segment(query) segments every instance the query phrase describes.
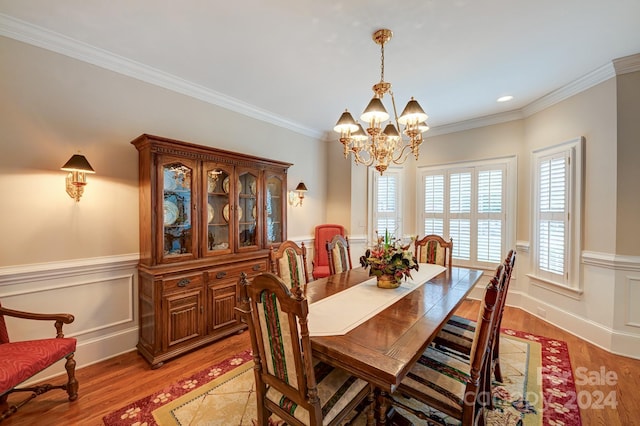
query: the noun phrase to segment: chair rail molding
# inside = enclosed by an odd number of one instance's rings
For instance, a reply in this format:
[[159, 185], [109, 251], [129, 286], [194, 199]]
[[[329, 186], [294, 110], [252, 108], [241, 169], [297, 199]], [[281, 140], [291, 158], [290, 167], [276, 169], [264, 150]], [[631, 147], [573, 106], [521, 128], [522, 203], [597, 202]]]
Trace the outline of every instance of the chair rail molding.
[[605, 253], [590, 251], [582, 251], [582, 262], [587, 265], [602, 267], [610, 269], [640, 272], [640, 256], [634, 256], [620, 255], [609, 253]]
[[139, 253], [128, 254], [93, 258], [78, 259], [12, 266], [4, 267], [0, 267], [0, 290], [3, 285], [28, 282], [51, 280], [70, 277], [92, 273], [109, 272], [125, 268], [138, 266]]

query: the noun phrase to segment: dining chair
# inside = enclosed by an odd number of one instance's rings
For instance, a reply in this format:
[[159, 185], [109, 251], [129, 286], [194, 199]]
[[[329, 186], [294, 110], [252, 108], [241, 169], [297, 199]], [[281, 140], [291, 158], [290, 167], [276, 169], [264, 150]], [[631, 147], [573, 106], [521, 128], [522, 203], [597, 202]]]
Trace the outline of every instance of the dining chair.
[[305, 286], [308, 282], [308, 275], [306, 255], [306, 248], [303, 241], [299, 247], [294, 241], [288, 240], [280, 244], [277, 249], [272, 245], [270, 251], [271, 271], [280, 277], [286, 283], [291, 287], [300, 286]]
[[368, 426], [374, 424], [373, 402], [374, 398], [373, 388], [368, 382], [353, 376], [345, 371], [313, 358], [307, 319], [308, 303], [300, 286], [292, 287], [272, 273], [263, 273], [255, 277], [247, 286], [248, 304], [241, 311], [249, 327], [255, 364], [254, 368], [257, 404], [257, 425], [269, 426], [269, 419], [273, 413], [289, 425], [338, 425], [361, 404], [366, 405]]
[[415, 245], [415, 254], [419, 263], [427, 263], [436, 264], [450, 268], [452, 265], [453, 240], [451, 239], [447, 242], [441, 236], [434, 234], [430, 234], [420, 239], [416, 238], [414, 245]]
[[[457, 352], [463, 356], [469, 356], [471, 352], [473, 342], [473, 338], [477, 324], [475, 321], [457, 315], [453, 315], [438, 334], [433, 342], [436, 346], [449, 349]], [[515, 250], [510, 250], [507, 255], [503, 263], [504, 279], [500, 281], [501, 288], [496, 315], [497, 320], [495, 324], [493, 332], [492, 363], [494, 378], [499, 382], [503, 382], [503, 378], [499, 362], [500, 336], [501, 323], [513, 269], [515, 264], [516, 254]]]
[[331, 275], [352, 269], [350, 247], [348, 237], [344, 237], [340, 235], [335, 235], [331, 240], [326, 243], [326, 249], [329, 261], [329, 267]]
[[[499, 294], [498, 280], [502, 274], [502, 265], [499, 265], [494, 275], [486, 286], [479, 311], [472, 352], [470, 362], [465, 363], [456, 357], [440, 351], [433, 346], [429, 346], [401, 382], [396, 391], [389, 396], [391, 404], [405, 409], [419, 418], [427, 420], [432, 409], [437, 410], [460, 421], [463, 426], [483, 424], [483, 408], [490, 406], [489, 371], [491, 337]], [[413, 403], [411, 407], [400, 400], [407, 396], [425, 406], [418, 408]]]
[[[6, 308], [0, 305], [0, 422], [13, 414], [22, 406], [37, 396], [54, 389], [61, 389], [67, 392], [69, 402], [78, 399], [78, 382], [75, 376], [75, 370], [76, 362], [74, 358], [77, 343], [75, 338], [64, 337], [63, 330], [63, 324], [71, 324], [74, 320], [74, 316], [68, 313], [48, 314], [20, 311]], [[48, 338], [17, 341], [10, 341], [5, 317], [11, 317], [23, 320], [32, 320], [44, 325], [46, 321], [56, 333], [52, 338]], [[54, 364], [65, 358], [65, 367], [67, 374], [66, 383], [58, 385], [44, 384], [29, 386], [21, 386], [21, 384]], [[18, 402], [9, 405], [8, 400], [9, 395], [17, 392], [29, 395]]]
[[328, 255], [325, 248], [326, 242], [331, 240], [334, 235], [346, 235], [344, 226], [337, 224], [322, 224], [316, 226], [314, 232], [314, 250], [312, 264], [312, 275], [315, 280], [330, 275]]

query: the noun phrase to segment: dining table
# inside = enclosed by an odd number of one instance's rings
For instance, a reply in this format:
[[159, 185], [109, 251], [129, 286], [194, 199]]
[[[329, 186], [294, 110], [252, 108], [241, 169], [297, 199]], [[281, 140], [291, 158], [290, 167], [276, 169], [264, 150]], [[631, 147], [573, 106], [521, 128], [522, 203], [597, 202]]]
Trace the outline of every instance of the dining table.
[[[373, 312], [355, 324], [354, 328], [336, 333], [311, 333], [311, 345], [313, 357], [343, 369], [375, 386], [382, 395], [393, 392], [443, 326], [482, 277], [482, 270], [453, 266], [438, 269], [433, 277], [427, 276], [424, 282], [414, 282], [409, 290], [401, 291], [390, 305]], [[368, 285], [370, 298], [374, 299], [382, 292], [397, 292], [397, 289], [375, 288], [375, 277], [370, 277], [369, 270], [359, 267], [310, 282], [306, 286], [305, 295], [309, 303], [309, 325], [313, 323], [314, 306], [328, 305], [322, 302], [343, 294], [349, 296], [334, 308], [333, 317], [325, 317], [336, 323], [358, 309], [351, 309], [349, 304], [358, 302], [354, 293], [348, 293], [358, 286]], [[387, 408], [383, 397], [381, 413]], [[422, 269], [429, 267], [421, 264]], [[384, 296], [395, 296], [389, 293]]]

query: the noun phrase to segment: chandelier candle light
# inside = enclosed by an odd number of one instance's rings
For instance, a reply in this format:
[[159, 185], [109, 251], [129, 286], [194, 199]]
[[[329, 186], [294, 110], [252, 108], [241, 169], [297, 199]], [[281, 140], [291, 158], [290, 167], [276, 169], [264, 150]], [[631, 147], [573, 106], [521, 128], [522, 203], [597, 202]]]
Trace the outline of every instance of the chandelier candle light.
[[[391, 38], [393, 34], [390, 29], [380, 29], [375, 32], [372, 37], [375, 43], [381, 46], [381, 75], [380, 82], [372, 86], [374, 96], [369, 103], [360, 117], [368, 126], [365, 132], [360, 124], [354, 120], [351, 114], [346, 109], [333, 129], [341, 135], [339, 141], [343, 144], [345, 159], [352, 153], [355, 164], [374, 165], [376, 170], [382, 175], [391, 163], [402, 164], [411, 152], [418, 159], [420, 146], [423, 140], [422, 133], [426, 132], [429, 128], [426, 123], [428, 117], [417, 101], [412, 97], [399, 117], [396, 110], [395, 101], [390, 83], [384, 81], [384, 46]], [[390, 117], [382, 102], [383, 97], [387, 92], [391, 96], [395, 125], [391, 121], [382, 130], [382, 125]], [[404, 125], [403, 134], [409, 138], [407, 142], [398, 131], [400, 125]]]

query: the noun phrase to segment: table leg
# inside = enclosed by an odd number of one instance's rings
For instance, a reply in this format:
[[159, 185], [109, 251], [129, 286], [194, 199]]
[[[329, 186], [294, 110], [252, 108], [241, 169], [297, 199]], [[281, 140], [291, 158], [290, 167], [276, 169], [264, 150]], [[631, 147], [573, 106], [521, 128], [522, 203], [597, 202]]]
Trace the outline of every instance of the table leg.
[[378, 425], [386, 425], [386, 414], [389, 406], [387, 396], [387, 392], [380, 390], [378, 396]]
[[375, 418], [375, 395], [373, 386], [372, 385], [371, 390], [371, 391], [368, 396], [368, 402], [369, 402], [367, 414], [367, 426], [374, 426], [376, 425]]

